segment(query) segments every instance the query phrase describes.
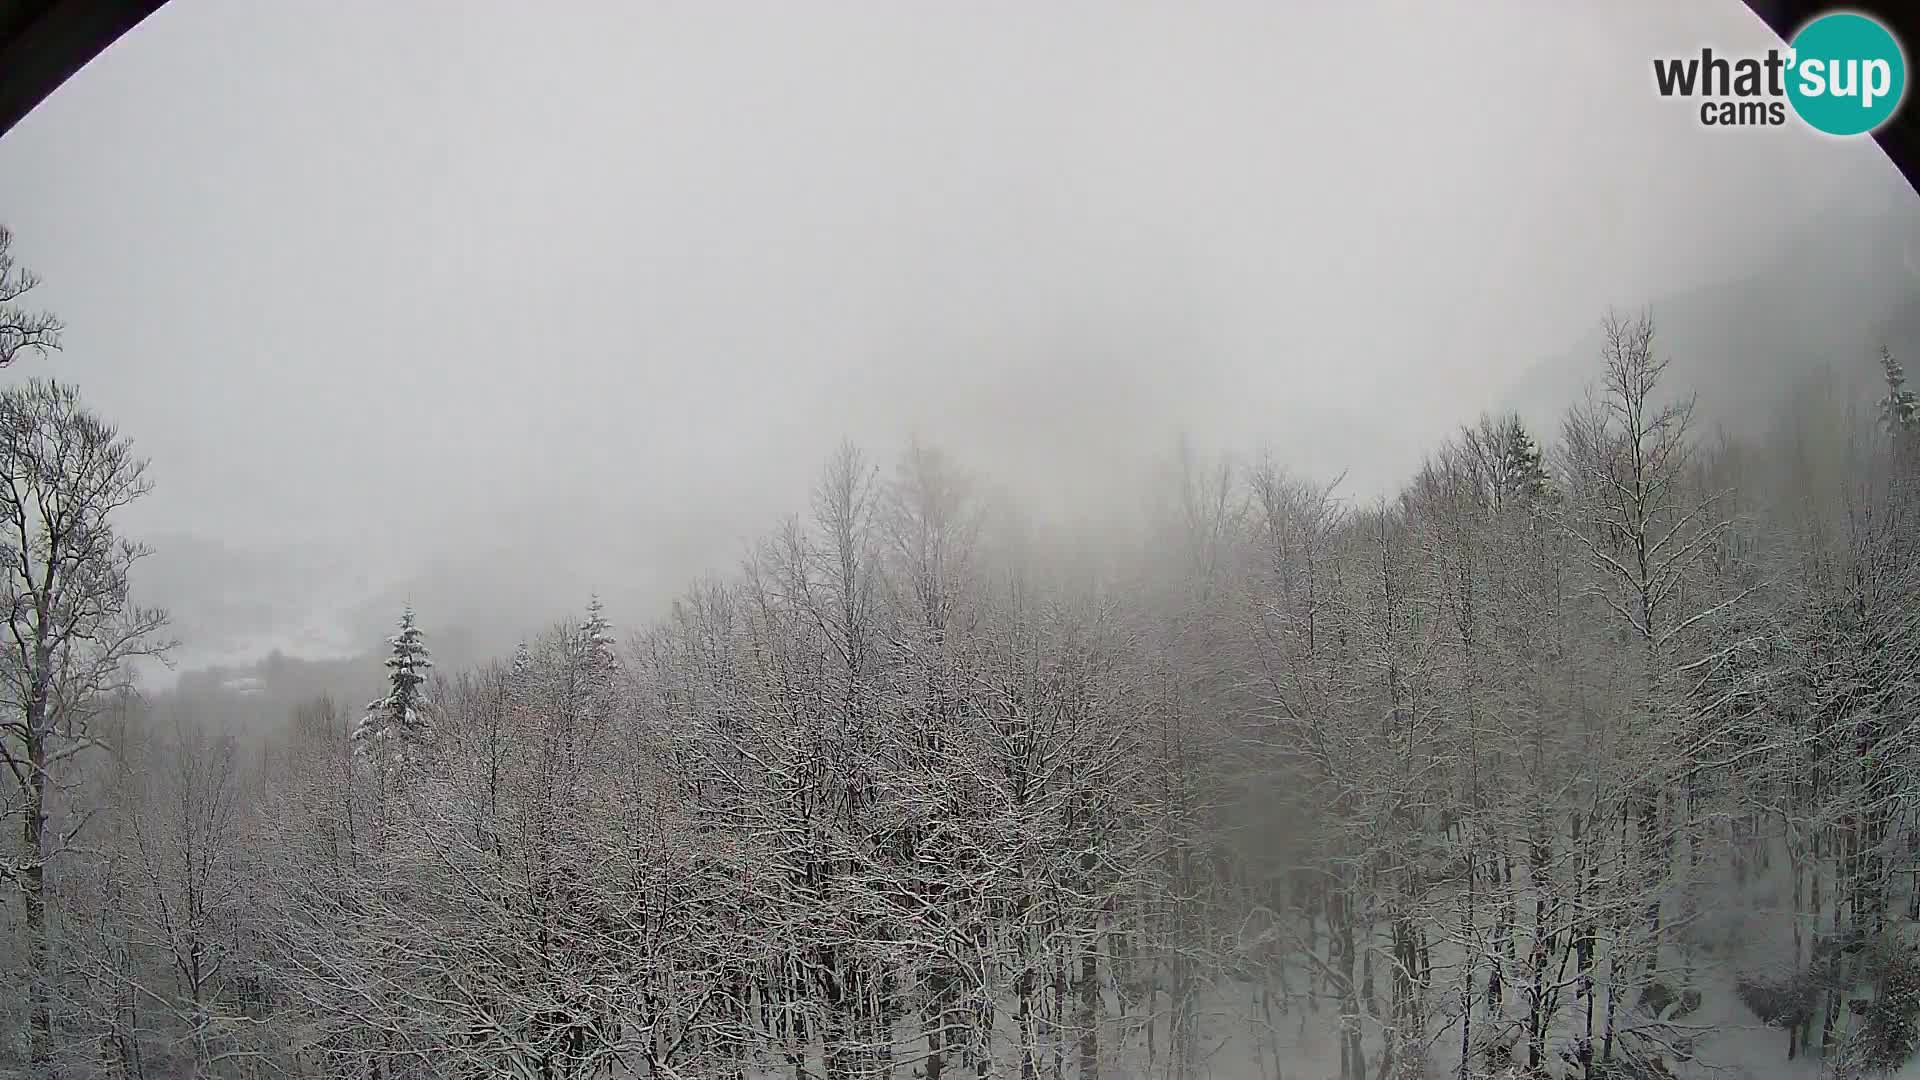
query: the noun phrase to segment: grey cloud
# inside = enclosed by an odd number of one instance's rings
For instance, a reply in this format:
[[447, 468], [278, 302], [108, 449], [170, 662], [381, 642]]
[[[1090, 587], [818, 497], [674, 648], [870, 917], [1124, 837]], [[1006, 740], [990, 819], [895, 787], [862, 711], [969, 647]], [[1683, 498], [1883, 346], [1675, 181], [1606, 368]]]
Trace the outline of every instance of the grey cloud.
[[1738, 279], [1778, 256], [1779, 235], [1836, 203], [1863, 202], [1912, 218], [1911, 195], [1873, 147], [1776, 131], [1712, 136], [1650, 89], [1649, 57], [1690, 48], [1764, 46], [1767, 32], [1737, 4], [1401, 5], [995, 3], [939, 7], [576, 2], [555, 18], [518, 3], [288, 4], [174, 0], [0, 141], [0, 207], [71, 329], [66, 355], [9, 374], [71, 377], [154, 458], [159, 490], [128, 525], [181, 551], [153, 580], [195, 638], [326, 652], [335, 638], [384, 633], [400, 597], [441, 608], [428, 624], [507, 620], [506, 638], [601, 593], [638, 621], [692, 574], [731, 567], [746, 539], [802, 507], [814, 467], [843, 435], [884, 450], [916, 434], [1031, 495], [1099, 502], [1185, 430], [1211, 446], [1267, 444], [1303, 469], [1384, 490], [1439, 436], [1578, 343], [1604, 310]]

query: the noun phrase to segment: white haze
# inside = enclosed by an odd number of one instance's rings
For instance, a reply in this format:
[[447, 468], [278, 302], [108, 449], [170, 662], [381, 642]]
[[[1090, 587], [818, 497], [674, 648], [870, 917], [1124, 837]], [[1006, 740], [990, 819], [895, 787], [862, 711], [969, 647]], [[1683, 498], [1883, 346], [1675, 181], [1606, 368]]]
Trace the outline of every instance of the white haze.
[[372, 644], [405, 598], [430, 628], [477, 624], [503, 636], [535, 627], [596, 588], [624, 621], [641, 621], [690, 576], [730, 566], [745, 539], [802, 507], [809, 477], [843, 435], [885, 452], [916, 434], [1051, 505], [1087, 507], [1118, 496], [1184, 430], [1205, 446], [1268, 446], [1295, 467], [1384, 491], [1445, 431], [1489, 405], [1536, 363], [1585, 340], [1603, 311], [1741, 276], [1810, 216], [1839, 207], [1913, 207], [1903, 181], [1872, 145], [1791, 130], [1703, 131], [1690, 107], [1652, 93], [1651, 56], [1765, 47], [1773, 38], [1737, 1], [1589, 5], [1369, 3], [586, 3], [172, 1], [0, 140], [0, 211], [70, 329], [66, 353], [10, 372], [72, 379], [153, 458], [159, 489], [126, 523], [160, 549], [145, 588], [177, 611], [189, 665], [266, 650], [325, 656]]

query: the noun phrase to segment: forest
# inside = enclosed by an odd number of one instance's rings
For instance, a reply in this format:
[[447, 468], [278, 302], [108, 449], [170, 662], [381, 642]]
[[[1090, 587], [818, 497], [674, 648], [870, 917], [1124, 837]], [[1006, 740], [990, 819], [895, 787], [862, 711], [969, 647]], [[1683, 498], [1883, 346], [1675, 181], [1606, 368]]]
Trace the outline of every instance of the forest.
[[[16, 846], [4, 869], [0, 1066], [21, 1077], [864, 1080], [887, 1078], [1383, 1080], [1458, 1077], [1874, 1076], [1905, 1066], [1920, 1045], [1920, 823], [1913, 810], [1920, 658], [1920, 407], [1894, 354], [1845, 358], [1876, 384], [1866, 396], [1812, 380], [1773, 414], [1709, 431], [1690, 387], [1671, 385], [1652, 315], [1608, 315], [1588, 394], [1545, 431], [1505, 414], [1468, 421], [1390, 499], [1362, 499], [1270, 458], [1172, 450], [1127, 529], [1062, 527], [931, 445], [880, 462], [848, 442], [736, 567], [719, 566], [652, 619], [617, 631], [597, 600], [493, 663], [454, 672], [432, 664], [433, 612], [406, 610], [386, 648], [386, 679], [235, 730], [138, 694], [132, 665], [169, 649], [166, 614], [135, 604], [144, 547], [117, 530], [123, 509], [153, 489], [135, 445], [63, 383], [33, 377], [0, 389], [0, 539], [11, 618], [4, 644], [3, 806]], [[60, 322], [24, 305], [34, 282], [0, 236], [0, 364], [58, 351]]]

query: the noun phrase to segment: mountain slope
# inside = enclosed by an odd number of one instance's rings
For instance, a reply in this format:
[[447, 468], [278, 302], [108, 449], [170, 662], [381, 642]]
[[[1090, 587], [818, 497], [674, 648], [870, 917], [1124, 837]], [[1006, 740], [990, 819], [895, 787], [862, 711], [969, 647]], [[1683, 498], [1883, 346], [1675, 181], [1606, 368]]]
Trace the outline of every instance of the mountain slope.
[[[1724, 425], [1736, 433], [1745, 425], [1770, 418], [1779, 402], [1810, 376], [1839, 379], [1851, 387], [1872, 387], [1879, 374], [1874, 360], [1882, 344], [1920, 362], [1920, 214], [1905, 206], [1871, 213], [1855, 208], [1832, 211], [1783, 237], [1778, 257], [1742, 277], [1656, 299], [1648, 307], [1656, 323], [1656, 349], [1672, 360], [1666, 383], [1674, 392], [1698, 391], [1701, 418], [1707, 426]], [[1506, 391], [1499, 403], [1552, 432], [1563, 409], [1578, 399], [1600, 373], [1602, 335], [1599, 320], [1566, 351], [1535, 365]]]

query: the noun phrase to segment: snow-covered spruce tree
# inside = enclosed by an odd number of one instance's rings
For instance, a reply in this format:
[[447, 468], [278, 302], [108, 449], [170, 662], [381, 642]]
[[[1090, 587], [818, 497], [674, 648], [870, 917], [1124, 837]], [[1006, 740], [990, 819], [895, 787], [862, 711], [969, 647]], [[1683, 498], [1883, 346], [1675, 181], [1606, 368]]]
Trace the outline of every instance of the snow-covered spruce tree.
[[1416, 479], [1416, 488], [1440, 483], [1448, 488], [1464, 483], [1473, 490], [1479, 504], [1488, 512], [1497, 513], [1510, 504], [1535, 503], [1548, 494], [1551, 486], [1542, 449], [1517, 413], [1497, 417], [1484, 414], [1475, 425], [1463, 427], [1456, 440], [1442, 450], [1439, 460], [1431, 464], [1423, 477]]
[[389, 689], [384, 696], [369, 703], [366, 714], [353, 731], [353, 740], [365, 753], [388, 743], [396, 744], [402, 752], [426, 740], [430, 735], [429, 725], [424, 713], [426, 674], [433, 664], [422, 633], [415, 622], [415, 611], [408, 605], [399, 620], [397, 633], [387, 640], [391, 650], [387, 661]]
[[1538, 500], [1551, 496], [1551, 481], [1546, 468], [1542, 449], [1516, 413], [1507, 417], [1502, 426], [1502, 462], [1508, 485], [1505, 494], [1525, 500]]
[[586, 721], [596, 725], [606, 723], [615, 705], [616, 685], [620, 671], [620, 661], [616, 641], [599, 596], [590, 597], [586, 618], [577, 629], [578, 669], [582, 703], [587, 712]]
[[411, 869], [422, 834], [417, 822], [418, 796], [436, 799], [434, 779], [425, 775], [422, 749], [432, 734], [427, 714], [427, 679], [432, 662], [410, 605], [405, 609], [389, 642], [387, 693], [369, 704], [347, 740], [353, 754], [346, 782], [357, 791], [356, 851], [341, 874], [344, 887], [336, 895], [326, 888], [312, 895], [324, 934], [291, 943], [304, 980], [318, 984], [322, 1002], [326, 1052], [341, 1063], [378, 1080], [404, 1080], [416, 1074], [405, 1061], [423, 1062], [432, 1044], [414, 996], [433, 990], [416, 969], [421, 945], [415, 906], [421, 886]]
[[605, 616], [603, 602], [595, 595], [590, 598], [585, 621], [580, 625], [579, 636], [583, 652], [595, 666], [611, 669], [617, 666], [616, 643], [609, 623]]
[[1904, 368], [1883, 345], [1880, 358], [1888, 393], [1879, 402], [1880, 419], [1888, 437], [1889, 476], [1894, 488], [1889, 494], [1908, 503], [1915, 501], [1920, 481], [1920, 397], [1907, 387]]
[[1880, 401], [1880, 413], [1882, 422], [1890, 432], [1912, 431], [1920, 428], [1920, 401], [1913, 391], [1906, 388], [1906, 375], [1903, 367], [1884, 345], [1881, 350], [1880, 360], [1888, 392]]

